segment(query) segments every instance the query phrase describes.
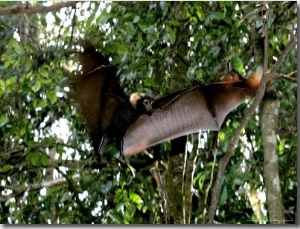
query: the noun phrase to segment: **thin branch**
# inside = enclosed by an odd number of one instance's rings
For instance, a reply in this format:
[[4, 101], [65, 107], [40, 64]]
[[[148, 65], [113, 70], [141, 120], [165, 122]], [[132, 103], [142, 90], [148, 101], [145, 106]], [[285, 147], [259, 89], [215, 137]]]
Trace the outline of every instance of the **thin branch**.
[[[214, 149], [213, 152], [214, 159], [212, 165], [211, 172], [210, 181], [206, 189], [205, 188], [204, 199], [204, 205], [207, 206], [207, 200], [209, 192], [211, 189], [213, 181], [214, 175], [214, 170], [216, 163], [216, 149]], [[203, 224], [205, 224], [205, 217], [207, 209], [206, 207], [204, 208], [203, 209]]]
[[169, 202], [166, 190], [164, 185], [162, 181], [161, 175], [160, 174], [160, 170], [158, 167], [158, 163], [156, 160], [155, 166], [150, 169], [150, 173], [152, 174], [154, 179], [155, 179], [157, 186], [161, 196], [162, 196], [163, 202], [163, 206], [165, 222], [167, 223], [169, 220], [169, 213], [168, 202]]
[[77, 3], [76, 1], [69, 1], [65, 2], [62, 2], [54, 4], [50, 6], [44, 6], [36, 5], [38, 6], [33, 6], [21, 5], [23, 6], [17, 5], [12, 7], [8, 7], [0, 9], [0, 16], [16, 14], [27, 13], [46, 13], [60, 10], [61, 8], [68, 7], [75, 7]]
[[194, 134], [193, 137], [193, 147], [194, 145], [192, 152], [191, 152], [188, 157], [187, 147], [186, 147], [184, 168], [183, 175], [183, 188], [182, 193], [184, 194], [183, 203], [183, 224], [190, 224], [191, 217], [192, 213], [192, 198], [194, 193], [193, 184], [194, 178], [194, 174], [196, 167], [196, 162], [199, 156], [199, 147], [198, 149], [199, 140], [201, 133], [201, 132], [198, 134]]
[[291, 39], [285, 49], [279, 57], [277, 61], [274, 65], [270, 71], [267, 75], [268, 75], [268, 77], [274, 76], [274, 75], [279, 67], [283, 62], [285, 58], [295, 46], [297, 43], [297, 32]]
[[[268, 35], [268, 31], [267, 20], [266, 20], [264, 22], [263, 32], [264, 40], [264, 65], [263, 63], [264, 71], [264, 75], [268, 69], [268, 58], [269, 50]], [[268, 18], [269, 8], [268, 3], [266, 2], [264, 2], [262, 8], [266, 10], [265, 17], [267, 19]], [[269, 77], [265, 76], [267, 77], [262, 76], [262, 81], [265, 77], [265, 82], [261, 83], [263, 82], [260, 83], [260, 87], [263, 86], [265, 87], [266, 85], [267, 79]], [[265, 88], [264, 89], [262, 93], [263, 93], [260, 97], [262, 99], [264, 92]], [[266, 84], [263, 84], [264, 83]]]
[[297, 73], [297, 71], [294, 71], [289, 74], [275, 73], [274, 72], [274, 76], [276, 76], [284, 78], [292, 82], [296, 82], [297, 84], [297, 78], [293, 77], [290, 76]]
[[[0, 204], [1, 202], [5, 202], [9, 199], [20, 195], [26, 191], [41, 189], [41, 188], [54, 186], [59, 185], [66, 182], [67, 181], [66, 178], [62, 177], [57, 179], [49, 181], [45, 181], [41, 183], [37, 184], [31, 184], [27, 186], [16, 186], [18, 187], [10, 186], [0, 186], [3, 189], [9, 189], [13, 191], [13, 193], [9, 195], [5, 196], [4, 195], [0, 196]], [[72, 179], [74, 181], [79, 181], [80, 177], [80, 174], [75, 174], [69, 179]], [[96, 171], [91, 171], [94, 172]]]
[[72, 23], [71, 34], [68, 48], [70, 48], [73, 40], [74, 34], [74, 29], [76, 24], [76, 20], [77, 16], [76, 18], [76, 13], [77, 7], [76, 9], [75, 7], [74, 12], [72, 20]]

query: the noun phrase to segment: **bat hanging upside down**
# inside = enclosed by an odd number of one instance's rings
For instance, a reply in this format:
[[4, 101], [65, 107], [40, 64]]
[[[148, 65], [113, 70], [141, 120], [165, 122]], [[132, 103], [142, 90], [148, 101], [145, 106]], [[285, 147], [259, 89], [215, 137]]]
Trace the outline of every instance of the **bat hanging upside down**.
[[182, 90], [158, 99], [153, 102], [153, 114], [150, 116], [142, 116], [135, 121], [127, 130], [123, 138], [123, 151], [125, 157], [129, 157], [142, 151], [147, 148], [185, 135], [207, 130], [215, 131], [219, 130], [228, 113], [245, 101], [245, 99], [253, 97], [256, 93], [260, 83], [262, 75], [262, 71], [257, 71], [248, 80], [236, 74], [227, 75], [222, 77], [219, 82], [212, 83], [205, 85], [199, 85]]
[[84, 49], [80, 56], [82, 67], [82, 73], [75, 86], [76, 97], [86, 121], [87, 129], [93, 145], [94, 150], [100, 155], [102, 155], [108, 143], [113, 139], [115, 139], [121, 151], [125, 157], [129, 157], [147, 148], [181, 136], [197, 132], [200, 130], [210, 130], [215, 131], [219, 130], [227, 114], [250, 97], [256, 94], [262, 75], [262, 71], [258, 71], [248, 79], [246, 79], [236, 74], [231, 74], [223, 77], [217, 82], [204, 85], [197, 85], [171, 94], [155, 100], [144, 94], [135, 93], [130, 97], [127, 96], [119, 85], [116, 76], [116, 68], [109, 63], [109, 61], [96, 51], [94, 47]]

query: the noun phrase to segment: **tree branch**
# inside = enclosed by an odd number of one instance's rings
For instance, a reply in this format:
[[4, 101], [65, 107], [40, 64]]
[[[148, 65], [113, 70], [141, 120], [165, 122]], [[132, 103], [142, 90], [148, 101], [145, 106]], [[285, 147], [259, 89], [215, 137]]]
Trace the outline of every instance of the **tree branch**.
[[160, 174], [160, 170], [158, 167], [158, 162], [156, 161], [155, 165], [150, 170], [150, 172], [155, 180], [159, 191], [163, 201], [164, 219], [167, 224], [169, 220], [169, 210], [168, 206], [169, 206], [168, 202], [169, 202], [168, 196], [166, 191], [165, 186], [162, 181], [161, 175]]
[[298, 83], [297, 82], [297, 78], [293, 77], [290, 76], [297, 73], [297, 71], [294, 71], [288, 74], [276, 73], [274, 73], [274, 76], [276, 76], [284, 78], [292, 82]]
[[194, 178], [194, 174], [196, 167], [196, 162], [199, 156], [199, 148], [197, 147], [199, 143], [199, 137], [198, 137], [201, 133], [201, 132], [197, 134], [193, 134], [193, 149], [189, 156], [186, 148], [184, 164], [183, 179], [183, 184], [182, 193], [184, 194], [183, 203], [183, 224], [190, 224], [190, 222], [192, 214], [192, 198], [194, 193], [193, 184]]
[[[41, 183], [37, 184], [31, 184], [27, 186], [16, 186], [18, 187], [10, 186], [3, 186], [1, 185], [0, 187], [4, 189], [9, 189], [13, 191], [13, 193], [9, 195], [5, 196], [4, 195], [0, 196], [0, 204], [1, 202], [5, 202], [9, 199], [20, 195], [26, 191], [41, 189], [41, 188], [48, 187], [52, 186], [59, 185], [66, 182], [67, 181], [66, 178], [62, 177], [57, 179], [49, 181], [45, 181]], [[74, 181], [78, 181], [80, 178], [80, 174], [76, 174], [71, 177], [71, 179]]]
[[0, 16], [15, 14], [28, 13], [46, 13], [60, 10], [61, 8], [68, 7], [75, 7], [77, 3], [76, 1], [68, 1], [66, 2], [62, 2], [54, 4], [50, 6], [38, 6], [40, 5], [34, 6], [29, 6], [29, 7], [25, 5], [22, 6], [18, 5], [12, 7], [8, 7], [0, 9]]
[[276, 72], [279, 67], [283, 62], [285, 58], [295, 46], [297, 43], [297, 32], [291, 39], [287, 45], [285, 49], [279, 57], [277, 61], [272, 68], [268, 73], [267, 76], [269, 77], [274, 76]]

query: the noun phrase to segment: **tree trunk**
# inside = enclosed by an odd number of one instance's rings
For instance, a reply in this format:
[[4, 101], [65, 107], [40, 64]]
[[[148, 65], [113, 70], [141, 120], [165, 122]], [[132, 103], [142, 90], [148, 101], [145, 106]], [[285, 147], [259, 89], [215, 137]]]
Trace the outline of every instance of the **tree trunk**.
[[183, 135], [183, 137], [178, 138], [171, 141], [172, 146], [172, 150], [169, 156], [168, 161], [168, 165], [166, 173], [166, 187], [168, 206], [169, 212], [168, 223], [183, 224], [183, 192], [182, 188], [183, 180], [184, 154], [185, 150], [185, 145], [187, 137]]
[[274, 99], [266, 99], [262, 102], [261, 111], [261, 116], [262, 138], [262, 142], [264, 154], [264, 177], [266, 189], [266, 197], [268, 208], [269, 220], [270, 224], [284, 224], [284, 210], [282, 197], [280, 183], [278, 163], [277, 146], [277, 130], [279, 101]]

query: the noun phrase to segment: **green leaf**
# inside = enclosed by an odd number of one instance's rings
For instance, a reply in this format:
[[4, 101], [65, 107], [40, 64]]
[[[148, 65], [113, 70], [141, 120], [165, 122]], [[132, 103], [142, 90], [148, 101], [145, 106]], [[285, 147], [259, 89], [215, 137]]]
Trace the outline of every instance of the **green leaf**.
[[42, 214], [43, 218], [50, 219], [52, 216], [53, 215], [51, 211], [49, 210], [50, 211], [43, 210], [45, 211], [41, 211], [41, 216]]
[[42, 165], [46, 167], [48, 164], [48, 157], [44, 152], [41, 157], [41, 161]]
[[191, 25], [195, 25], [199, 22], [198, 21], [197, 17], [192, 16], [191, 18], [190, 16], [190, 21]]
[[139, 195], [135, 193], [130, 193], [129, 196], [130, 198], [134, 203], [141, 204], [143, 203], [143, 201]]
[[169, 35], [171, 45], [172, 44], [174, 44], [176, 40], [176, 36], [173, 30], [170, 26], [166, 26], [166, 30]]
[[60, 203], [62, 203], [69, 199], [70, 197], [69, 192], [65, 192], [61, 198], [60, 201]]
[[232, 20], [231, 19], [227, 17], [223, 17], [222, 20], [225, 22], [230, 26], [232, 26]]
[[242, 73], [244, 69], [242, 60], [238, 57], [233, 57], [232, 60], [232, 65], [233, 69], [239, 73]]
[[202, 45], [202, 41], [197, 41], [195, 50], [196, 54], [199, 54], [200, 50], [201, 52]]
[[5, 83], [1, 78], [0, 81], [0, 95], [5, 92]]
[[16, 78], [12, 76], [7, 79], [6, 80], [6, 87], [13, 86], [15, 86], [16, 82]]
[[208, 16], [212, 19], [219, 20], [223, 19], [224, 16], [222, 12], [214, 12], [212, 13]]
[[205, 19], [205, 15], [204, 11], [203, 11], [201, 6], [198, 6], [196, 9], [196, 13], [198, 17], [201, 21], [204, 21]]
[[[112, 18], [112, 14], [108, 13], [106, 10], [102, 10], [101, 13], [101, 17], [98, 18], [100, 18], [102, 23], [104, 24], [109, 20]], [[86, 24], [89, 25], [91, 24]]]
[[39, 72], [43, 77], [47, 78], [48, 76], [48, 72], [45, 68], [41, 68], [40, 67]]
[[38, 90], [40, 90], [42, 84], [41, 81], [37, 80], [36, 81], [35, 83], [32, 87], [32, 89], [35, 94]]
[[134, 216], [136, 209], [136, 205], [135, 205], [131, 203], [129, 203], [126, 209], [125, 216], [126, 219], [128, 220], [132, 220], [132, 219]]
[[51, 79], [47, 78], [42, 78], [40, 79], [39, 79], [42, 84], [50, 84], [51, 83]]
[[218, 46], [213, 46], [215, 47], [211, 48], [208, 54], [212, 54], [214, 58], [218, 55], [221, 48]]
[[29, 158], [30, 156], [30, 161], [32, 165], [37, 166], [39, 157], [37, 152], [31, 152]]
[[220, 205], [222, 205], [226, 203], [227, 197], [227, 187], [226, 185], [223, 189], [220, 199]]
[[148, 20], [147, 21], [143, 20], [145, 21], [140, 21], [138, 24], [143, 31], [144, 32], [146, 32], [153, 24], [154, 23]]
[[19, 131], [20, 136], [24, 136], [28, 129], [29, 128], [22, 127], [24, 128], [21, 128], [20, 133]]
[[51, 101], [50, 102], [52, 106], [57, 100], [57, 95], [55, 90], [50, 90], [52, 91], [48, 91], [46, 94], [47, 98]]
[[199, 188], [202, 192], [203, 190], [204, 184], [206, 176], [206, 174], [204, 173], [202, 173], [199, 178], [198, 184], [199, 186]]
[[116, 208], [115, 206], [116, 211], [120, 211], [121, 209], [122, 208], [126, 206], [128, 202], [122, 201], [121, 202], [121, 198], [119, 202], [117, 202]]
[[186, 4], [184, 4], [183, 7], [181, 15], [181, 19], [184, 20], [188, 19], [191, 15], [190, 14], [188, 10], [188, 8]]
[[0, 117], [0, 128], [4, 126], [8, 121], [7, 114], [2, 114]]
[[31, 146], [35, 145], [36, 143], [36, 141], [35, 141], [31, 139], [31, 140], [26, 141], [26, 145]]
[[122, 215], [115, 211], [113, 211], [113, 212], [109, 214], [109, 216], [115, 223], [122, 224], [124, 223], [124, 219]]
[[120, 54], [129, 54], [129, 47], [127, 45], [123, 44], [119, 44], [118, 46], [117, 53]]
[[64, 152], [63, 147], [63, 145], [59, 144], [57, 144], [56, 147], [56, 151], [59, 155], [60, 154]]
[[136, 15], [134, 18], [133, 23], [137, 23], [140, 19], [140, 16]]
[[34, 107], [37, 108], [43, 108], [47, 106], [48, 104], [45, 100], [41, 100], [39, 101], [35, 100], [33, 104]]
[[142, 212], [144, 213], [148, 210], [148, 206], [146, 205], [145, 204], [142, 208]]
[[180, 22], [177, 20], [172, 20], [168, 21], [168, 24], [172, 26], [177, 26], [175, 27], [180, 26]]
[[1, 171], [2, 173], [6, 173], [7, 172], [13, 168], [13, 166], [9, 164], [5, 164], [2, 168]]
[[14, 48], [17, 53], [21, 54], [23, 50], [23, 49], [19, 42], [14, 39], [10, 39], [8, 43], [8, 46], [10, 46]]

